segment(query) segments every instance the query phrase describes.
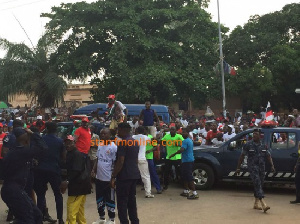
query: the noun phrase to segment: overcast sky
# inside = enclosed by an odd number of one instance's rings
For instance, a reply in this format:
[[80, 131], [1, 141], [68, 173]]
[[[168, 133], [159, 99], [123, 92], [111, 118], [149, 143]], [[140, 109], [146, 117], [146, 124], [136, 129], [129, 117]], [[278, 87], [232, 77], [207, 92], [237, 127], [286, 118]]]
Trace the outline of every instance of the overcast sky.
[[[47, 19], [43, 18], [40, 18], [40, 14], [44, 12], [50, 12], [52, 6], [57, 6], [62, 2], [79, 2], [75, 0], [0, 0], [0, 37], [5, 38], [12, 42], [24, 42], [29, 45], [31, 44], [15, 18], [16, 17], [20, 22], [26, 31], [34, 46], [43, 33], [45, 24], [47, 23]], [[271, 12], [280, 10], [284, 5], [295, 2], [295, 0], [219, 0], [220, 4], [220, 12], [221, 22], [231, 29], [231, 30], [238, 25], [242, 25], [247, 22], [250, 16], [255, 14], [262, 15]], [[217, 0], [211, 0], [208, 10], [212, 15], [213, 21], [217, 21]], [[86, 0], [86, 2], [93, 2], [93, 0]], [[0, 52], [0, 57], [3, 56], [3, 52]]]

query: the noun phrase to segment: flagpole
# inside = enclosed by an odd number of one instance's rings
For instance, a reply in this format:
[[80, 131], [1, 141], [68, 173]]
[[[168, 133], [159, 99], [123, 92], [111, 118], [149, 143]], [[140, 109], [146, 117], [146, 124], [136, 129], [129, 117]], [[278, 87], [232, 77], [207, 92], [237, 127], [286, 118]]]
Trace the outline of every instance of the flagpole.
[[222, 83], [222, 87], [223, 103], [223, 110], [224, 118], [226, 115], [226, 103], [225, 92], [225, 88], [224, 71], [223, 55], [222, 44], [221, 27], [220, 23], [220, 19], [219, 4], [219, 0], [217, 0], [218, 14], [218, 19], [219, 35], [219, 43], [220, 57], [221, 71]]

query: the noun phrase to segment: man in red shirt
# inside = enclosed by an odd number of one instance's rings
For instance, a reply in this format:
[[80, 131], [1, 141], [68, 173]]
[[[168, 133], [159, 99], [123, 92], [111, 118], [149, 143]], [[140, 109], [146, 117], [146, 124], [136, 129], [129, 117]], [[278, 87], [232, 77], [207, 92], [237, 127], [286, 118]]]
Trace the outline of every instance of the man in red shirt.
[[216, 123], [212, 123], [211, 126], [211, 130], [207, 132], [206, 143], [206, 145], [212, 145], [212, 142], [211, 142], [213, 138], [216, 138], [216, 135], [220, 132], [217, 130], [217, 126]]
[[91, 141], [91, 132], [89, 128], [88, 127], [88, 123], [89, 121], [87, 117], [83, 117], [85, 118], [82, 118], [81, 127], [77, 128], [74, 134], [76, 145], [77, 148], [79, 152], [81, 152], [87, 155], [90, 149]]

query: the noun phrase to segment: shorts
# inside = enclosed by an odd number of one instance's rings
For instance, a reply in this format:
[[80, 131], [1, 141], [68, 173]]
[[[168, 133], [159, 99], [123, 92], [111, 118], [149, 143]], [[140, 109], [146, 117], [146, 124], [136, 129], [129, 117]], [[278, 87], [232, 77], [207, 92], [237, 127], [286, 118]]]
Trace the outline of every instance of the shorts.
[[189, 182], [194, 180], [193, 174], [192, 176], [194, 162], [185, 162], [181, 164], [181, 178], [184, 182], [185, 181]]

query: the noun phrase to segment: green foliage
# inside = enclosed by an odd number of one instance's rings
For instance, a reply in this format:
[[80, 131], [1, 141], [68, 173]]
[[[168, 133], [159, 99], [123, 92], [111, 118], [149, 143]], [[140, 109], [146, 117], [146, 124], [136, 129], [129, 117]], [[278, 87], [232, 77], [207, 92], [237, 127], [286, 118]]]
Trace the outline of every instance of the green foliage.
[[161, 103], [190, 99], [196, 103], [203, 103], [210, 95], [207, 86], [213, 73], [212, 68], [215, 64], [218, 57], [216, 46], [218, 42], [218, 31], [217, 24], [212, 22], [210, 16], [204, 9], [210, 1], [178, 0], [162, 0], [158, 1], [140, 0], [108, 0], [91, 3], [80, 2], [73, 4], [63, 4], [59, 7], [53, 7], [51, 13], [41, 15], [51, 20], [47, 25], [47, 35], [57, 47], [57, 51], [52, 55], [51, 60], [59, 69], [59, 73], [69, 78], [84, 78], [93, 74], [98, 74], [98, 77], [91, 82], [99, 87], [92, 92], [96, 101], [105, 101], [108, 94], [116, 93], [119, 99], [127, 103], [143, 102], [147, 99], [157, 100]]
[[31, 49], [23, 43], [19, 44], [11, 43], [4, 39], [0, 39], [0, 46], [7, 51], [5, 57], [0, 60], [0, 79], [1, 87], [0, 98], [7, 100], [8, 96], [20, 93], [23, 93], [37, 99], [38, 104], [43, 108], [52, 107], [61, 100], [63, 100], [64, 92], [66, 88], [66, 83], [63, 78], [55, 73], [53, 67], [50, 66], [48, 57], [49, 53], [45, 37], [40, 39], [36, 49]]
[[[295, 3], [287, 5], [280, 11], [260, 16], [253, 16], [244, 27], [239, 26], [235, 28], [228, 38], [224, 42], [224, 51], [226, 56], [226, 60], [238, 67], [238, 76], [230, 78], [230, 82], [227, 83], [229, 94], [242, 96], [246, 103], [247, 109], [257, 108], [262, 105], [266, 105], [268, 99], [275, 108], [285, 108], [300, 107], [299, 96], [296, 95], [295, 89], [300, 87], [300, 54], [299, 48], [300, 16], [300, 4]], [[259, 78], [262, 71], [264, 71], [263, 78]]]

